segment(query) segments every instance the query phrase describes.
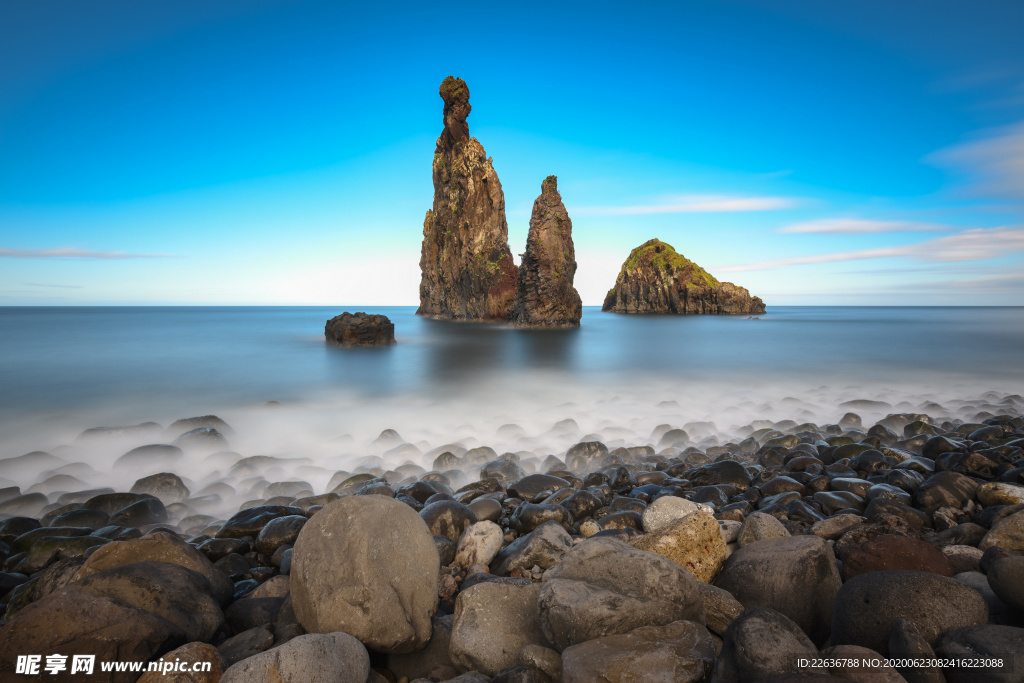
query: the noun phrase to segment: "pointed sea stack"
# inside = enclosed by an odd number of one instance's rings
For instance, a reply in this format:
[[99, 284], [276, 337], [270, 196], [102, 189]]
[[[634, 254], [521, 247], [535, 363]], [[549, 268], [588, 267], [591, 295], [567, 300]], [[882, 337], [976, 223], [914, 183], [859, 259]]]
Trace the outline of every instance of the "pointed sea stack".
[[427, 211], [423, 229], [419, 315], [456, 320], [507, 320], [514, 297], [517, 272], [508, 244], [508, 231], [503, 193], [500, 182], [481, 144], [470, 136], [466, 120], [471, 110], [468, 87], [463, 80], [449, 76], [440, 85], [440, 95], [444, 102], [444, 129], [437, 141], [433, 162], [434, 197], [432, 210]]
[[512, 323], [518, 326], [579, 326], [582, 308], [581, 299], [573, 284], [577, 265], [575, 260], [571, 221], [558, 193], [556, 176], [551, 175], [542, 182], [541, 194], [534, 203], [526, 247], [519, 269], [514, 302], [510, 318]]
[[656, 239], [652, 239], [633, 250], [623, 265], [613, 288], [607, 294], [601, 310], [622, 313], [665, 314], [765, 314], [765, 306], [760, 298], [750, 296], [748, 290], [730, 283], [720, 282], [699, 266], [677, 253], [673, 247]]

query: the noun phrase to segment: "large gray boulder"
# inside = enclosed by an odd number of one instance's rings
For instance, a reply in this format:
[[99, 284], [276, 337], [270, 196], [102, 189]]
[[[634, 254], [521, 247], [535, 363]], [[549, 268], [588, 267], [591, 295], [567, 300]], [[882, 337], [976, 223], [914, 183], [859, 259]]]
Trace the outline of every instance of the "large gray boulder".
[[540, 597], [540, 623], [545, 636], [557, 650], [602, 636], [626, 633], [642, 626], [659, 626], [682, 620], [693, 621], [703, 626], [705, 622], [703, 599], [695, 578], [679, 565], [658, 554], [635, 549], [621, 541], [606, 536], [587, 540], [575, 546], [558, 565], [549, 570]]
[[501, 670], [516, 666], [518, 654], [525, 646], [534, 644], [547, 645], [539, 624], [538, 602], [541, 586], [524, 580], [497, 580], [477, 584], [461, 592], [457, 598], [449, 648], [452, 663], [462, 672], [478, 671], [492, 677]]
[[766, 607], [781, 613], [798, 624], [810, 638], [820, 645], [827, 638], [831, 627], [833, 602], [842, 582], [837, 569], [832, 549], [822, 538], [813, 535], [773, 538], [753, 542], [732, 553], [714, 584], [729, 592], [745, 607]]
[[884, 654], [889, 654], [889, 636], [895, 624], [903, 618], [915, 624], [926, 641], [933, 647], [944, 633], [961, 628], [987, 623], [989, 614], [984, 600], [978, 592], [954, 579], [928, 572], [901, 570], [872, 572], [855, 577], [844, 584], [835, 598], [831, 638], [834, 645], [849, 644], [863, 646]]
[[280, 646], [238, 662], [225, 671], [219, 683], [366, 683], [369, 672], [369, 656], [364, 646], [355, 638], [345, 633], [338, 632], [323, 634], [309, 634], [296, 637]]
[[589, 683], [593, 681], [646, 681], [650, 683], [694, 683], [705, 679], [715, 662], [715, 643], [706, 628], [694, 622], [678, 621], [662, 626], [644, 626], [624, 634], [605, 636], [571, 646], [562, 653], [562, 683]]
[[290, 573], [292, 602], [298, 622], [310, 633], [330, 633], [340, 631], [351, 634], [371, 649], [388, 653], [411, 652], [425, 647], [431, 636], [431, 620], [438, 603], [437, 587], [440, 559], [432, 536], [423, 519], [408, 505], [386, 496], [369, 495], [342, 498], [328, 504], [306, 523], [295, 542]]

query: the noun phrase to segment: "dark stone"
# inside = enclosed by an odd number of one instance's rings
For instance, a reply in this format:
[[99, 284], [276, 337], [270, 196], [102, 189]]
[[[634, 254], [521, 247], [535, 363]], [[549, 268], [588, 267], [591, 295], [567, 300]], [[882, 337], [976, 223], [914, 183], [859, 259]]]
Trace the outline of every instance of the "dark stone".
[[396, 343], [394, 335], [394, 324], [384, 315], [361, 312], [353, 313], [345, 312], [327, 321], [325, 325], [325, 337], [328, 343], [340, 346], [368, 346], [387, 345]]
[[420, 514], [432, 535], [443, 535], [449, 538], [452, 542], [457, 543], [459, 538], [467, 528], [478, 521], [477, 517], [469, 507], [461, 503], [454, 501], [445, 500], [425, 506]]
[[291, 515], [302, 515], [301, 509], [294, 507], [278, 505], [270, 505], [266, 506], [258, 506], [239, 511], [226, 522], [217, 533], [216, 538], [232, 538], [257, 537], [264, 526], [272, 520], [281, 517]]
[[1024, 556], [1008, 556], [997, 559], [988, 567], [987, 578], [989, 585], [993, 591], [1000, 599], [1019, 613], [1024, 618]]
[[573, 520], [568, 510], [560, 505], [541, 505], [529, 503], [524, 503], [516, 509], [510, 520], [510, 526], [514, 529], [523, 534], [531, 532], [545, 522], [554, 520], [560, 523], [571, 524]]
[[225, 611], [226, 620], [236, 634], [263, 625], [273, 623], [278, 612], [286, 598], [274, 597], [262, 598], [254, 597], [235, 601]]
[[[896, 621], [889, 636], [888, 645], [890, 657], [897, 658], [929, 660], [936, 658], [934, 651], [915, 624], [911, 620], [901, 619]], [[932, 666], [926, 666], [920, 667], [911, 666], [897, 668], [897, 672], [901, 674], [908, 683], [947, 683], [939, 668]]]
[[797, 624], [780, 612], [762, 607], [750, 607], [730, 624], [723, 639], [721, 650], [710, 678], [710, 683], [733, 683], [737, 681], [759, 681], [775, 674], [811, 671], [815, 669], [797, 667], [797, 660], [801, 658], [813, 659], [819, 655], [815, 645]]
[[991, 666], [979, 668], [953, 666], [943, 669], [948, 683], [1018, 683], [1021, 679], [1021, 674], [1024, 669], [1024, 629], [1011, 626], [985, 624], [968, 627], [945, 633], [935, 649], [937, 655], [942, 658], [1001, 659], [1003, 665], [999, 667]]
[[492, 562], [492, 573], [496, 575], [506, 575], [517, 569], [530, 569], [536, 565], [545, 570], [558, 563], [573, 546], [572, 539], [559, 522], [549, 521], [542, 524], [530, 533], [515, 540], [499, 552]]
[[168, 520], [166, 508], [158, 498], [147, 497], [123, 508], [110, 516], [110, 525], [137, 528], [152, 524], [161, 524]]
[[847, 581], [836, 595], [832, 626], [832, 644], [847, 644], [864, 646], [883, 654], [888, 654], [888, 637], [897, 621], [907, 618], [916, 625], [927, 642], [932, 645], [936, 644], [943, 633], [958, 628], [986, 623], [988, 619], [988, 608], [978, 592], [954, 579], [927, 572], [897, 570], [862, 574]]
[[916, 505], [923, 511], [930, 514], [940, 507], [949, 506], [958, 508], [968, 501], [972, 499], [978, 486], [977, 482], [964, 475], [949, 471], [935, 473], [931, 476], [919, 487], [914, 496]]
[[307, 520], [304, 515], [288, 515], [272, 519], [264, 526], [257, 536], [255, 546], [257, 551], [266, 555], [272, 555], [283, 544], [293, 545], [299, 533]]
[[841, 582], [832, 550], [823, 539], [811, 535], [774, 538], [753, 542], [740, 548], [729, 557], [714, 584], [730, 593], [745, 607], [768, 607], [790, 618], [817, 643], [823, 643], [828, 636], [833, 620], [833, 603]]
[[545, 474], [531, 474], [510, 485], [507, 490], [509, 496], [530, 500], [538, 494], [544, 491], [555, 491], [561, 489], [572, 489], [571, 484], [562, 478]]

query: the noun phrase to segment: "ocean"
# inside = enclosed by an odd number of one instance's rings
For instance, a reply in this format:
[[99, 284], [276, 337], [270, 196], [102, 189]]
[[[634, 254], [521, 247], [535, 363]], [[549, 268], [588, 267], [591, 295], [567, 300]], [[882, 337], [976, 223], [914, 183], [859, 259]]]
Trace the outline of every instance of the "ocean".
[[[272, 454], [318, 468], [324, 482], [305, 472], [321, 486], [336, 468], [351, 470], [384, 452], [376, 438], [384, 429], [395, 429], [412, 448], [397, 452], [388, 466], [411, 462], [429, 470], [434, 450], [446, 444], [555, 455], [582, 438], [600, 438], [610, 446], [651, 444], [658, 425], [685, 426], [696, 444], [721, 443], [778, 420], [833, 422], [854, 411], [869, 424], [891, 412], [927, 411], [967, 420], [1007, 408], [1006, 397], [1024, 394], [1024, 308], [770, 307], [763, 316], [625, 316], [585, 306], [579, 329], [525, 330], [498, 324], [445, 322], [416, 317], [413, 307], [13, 307], [0, 310], [0, 460], [40, 449], [70, 462], [85, 462], [97, 472], [87, 483], [130, 486], [138, 471], [111, 478], [110, 464], [132, 444], [125, 442], [104, 449], [84, 448], [78, 435], [87, 428], [123, 426], [152, 421], [164, 428], [176, 419], [215, 413], [234, 427], [229, 449], [242, 455]], [[344, 310], [384, 313], [395, 323], [397, 344], [385, 348], [345, 349], [326, 345], [323, 336], [324, 321]], [[196, 480], [219, 476], [199, 459], [191, 463]], [[0, 483], [33, 484], [35, 474], [20, 478], [0, 470]]]

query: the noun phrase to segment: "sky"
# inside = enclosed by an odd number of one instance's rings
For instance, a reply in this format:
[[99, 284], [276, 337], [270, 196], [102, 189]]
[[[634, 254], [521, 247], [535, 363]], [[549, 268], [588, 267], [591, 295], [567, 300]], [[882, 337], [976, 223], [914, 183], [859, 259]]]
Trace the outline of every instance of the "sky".
[[431, 160], [442, 122], [438, 85], [449, 73], [465, 79], [471, 92], [470, 133], [483, 144], [504, 187], [511, 248], [517, 259], [525, 244], [531, 207], [546, 176], [554, 173], [573, 224], [578, 288], [586, 306], [599, 304], [631, 249], [656, 236], [721, 279], [742, 285], [772, 305], [1024, 305], [1024, 3], [1012, 0], [965, 3], [959, 0], [741, 0], [653, 2], [359, 3], [313, 0], [1, 0], [0, 5], [0, 305], [417, 305], [423, 216], [432, 203]]

